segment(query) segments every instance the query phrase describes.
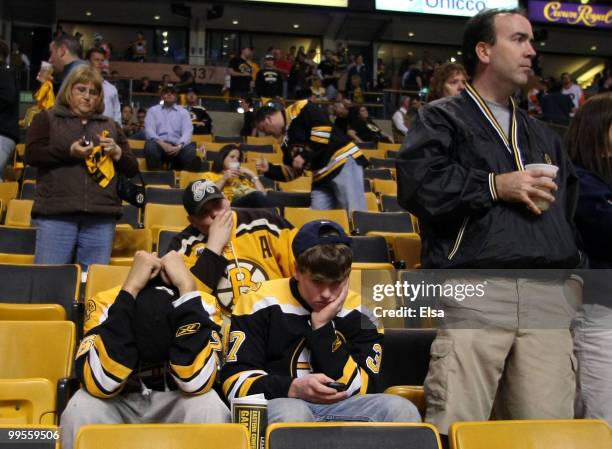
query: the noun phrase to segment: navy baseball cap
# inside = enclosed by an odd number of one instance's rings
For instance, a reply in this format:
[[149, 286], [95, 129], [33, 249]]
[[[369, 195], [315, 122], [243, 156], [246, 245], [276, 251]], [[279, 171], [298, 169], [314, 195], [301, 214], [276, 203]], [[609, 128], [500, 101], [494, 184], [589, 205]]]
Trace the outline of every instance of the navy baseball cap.
[[197, 216], [205, 204], [212, 200], [224, 198], [224, 195], [214, 183], [205, 179], [197, 180], [188, 185], [183, 194], [183, 205], [188, 214], [192, 216]]
[[303, 225], [295, 236], [292, 243], [292, 249], [293, 253], [296, 258], [305, 251], [317, 245], [330, 244], [344, 244], [351, 247], [351, 240], [346, 234], [342, 227], [336, 222], [328, 220], [314, 220]]

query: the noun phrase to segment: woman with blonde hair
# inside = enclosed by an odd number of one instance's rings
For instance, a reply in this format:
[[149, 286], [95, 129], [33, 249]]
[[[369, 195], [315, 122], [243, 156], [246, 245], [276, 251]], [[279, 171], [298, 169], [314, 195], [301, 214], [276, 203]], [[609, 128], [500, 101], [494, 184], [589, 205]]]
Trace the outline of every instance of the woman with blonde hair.
[[120, 172], [129, 177], [134, 176], [138, 170], [137, 162], [120, 127], [110, 118], [102, 115], [104, 109], [103, 82], [98, 72], [88, 65], [81, 65], [72, 71], [63, 83], [53, 108], [39, 113], [34, 117], [26, 138], [26, 164], [37, 167], [37, 185], [32, 212], [33, 223], [37, 228], [35, 263], [54, 264], [79, 263], [86, 272], [90, 263], [107, 264], [110, 258], [116, 222], [122, 212], [121, 201], [117, 192], [117, 178]]

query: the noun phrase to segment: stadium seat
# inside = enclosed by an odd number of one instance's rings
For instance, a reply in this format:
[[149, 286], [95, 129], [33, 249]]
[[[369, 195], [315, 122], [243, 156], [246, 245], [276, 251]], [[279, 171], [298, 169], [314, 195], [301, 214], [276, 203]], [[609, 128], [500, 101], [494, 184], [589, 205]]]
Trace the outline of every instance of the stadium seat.
[[8, 226], [25, 227], [30, 227], [31, 223], [31, 212], [33, 205], [33, 200], [11, 199], [6, 210], [5, 224]]
[[391, 262], [391, 260], [386, 242], [384, 238], [380, 236], [351, 236], [351, 246], [353, 254], [353, 262], [389, 263]]
[[426, 412], [426, 404], [424, 388], [423, 386], [414, 386], [403, 385], [399, 386], [394, 386], [387, 388], [384, 392], [388, 394], [394, 394], [403, 397], [413, 403], [417, 408], [422, 416], [425, 416]]
[[81, 427], [77, 435], [75, 449], [167, 449], [171, 448], [190, 449], [216, 448], [231, 449], [249, 449], [249, 434], [246, 427], [241, 424], [126, 424], [122, 425], [89, 425]]
[[311, 201], [311, 197], [310, 193], [302, 192], [291, 192], [269, 191], [267, 194], [268, 198], [276, 204], [276, 206], [283, 208], [284, 207], [299, 207], [306, 208], [310, 207]]
[[161, 229], [158, 235], [158, 239], [156, 242], [156, 249], [159, 257], [163, 257], [168, 251], [168, 247], [171, 241], [175, 236], [179, 234], [179, 231], [175, 230]]
[[284, 217], [296, 227], [300, 227], [306, 223], [315, 220], [322, 219], [334, 221], [340, 225], [348, 235], [350, 231], [348, 216], [345, 209], [317, 210], [306, 208], [301, 208], [285, 207], [284, 212]]
[[[175, 187], [175, 176], [173, 170], [165, 171], [149, 171], [141, 173], [143, 178], [146, 185], [167, 185], [170, 187]], [[139, 176], [135, 176], [132, 181], [140, 185], [140, 180]]]
[[137, 159], [143, 159], [145, 158], [144, 145], [143, 148], [131, 148], [131, 150], [134, 155]]
[[257, 144], [240, 144], [239, 147], [241, 152], [246, 153], [246, 152], [267, 153], [273, 153], [277, 151], [273, 144], [255, 145]]
[[147, 160], [143, 157], [137, 157], [136, 160], [138, 164], [138, 168], [140, 172], [145, 172], [149, 171], [148, 168], [146, 161]]
[[36, 242], [36, 228], [28, 228], [4, 226], [0, 226], [0, 263], [19, 264], [33, 264]]
[[207, 143], [204, 143], [204, 148], [206, 152], [206, 159], [209, 160], [208, 154], [211, 152], [214, 153], [218, 153], [221, 149], [227, 145], [228, 145], [228, 142], [223, 143], [217, 142], [211, 142]]
[[207, 178], [207, 172], [199, 172], [179, 171], [179, 189], [183, 190], [192, 182], [198, 180]]
[[81, 309], [77, 301], [79, 296], [81, 277], [80, 265], [19, 265], [1, 264], [0, 269], [0, 300], [4, 303], [27, 304], [59, 304], [64, 308], [70, 319], [78, 323], [80, 316]]
[[278, 144], [278, 143], [277, 139], [272, 136], [247, 136], [246, 139], [246, 143], [250, 145], [266, 145], [270, 144], [271, 145]]
[[28, 180], [32, 181], [36, 181], [37, 177], [38, 170], [37, 167], [31, 166], [25, 166], [22, 174], [22, 178], [24, 181]]
[[[18, 197], [19, 190], [19, 186], [18, 182], [0, 182], [0, 200], [2, 200], [2, 204], [6, 207], [11, 200]], [[4, 210], [0, 211], [0, 212], [4, 212]]]
[[131, 150], [134, 151], [132, 150], [144, 149], [144, 146], [146, 142], [145, 140], [142, 140], [128, 139], [128, 143]]
[[92, 298], [98, 293], [122, 285], [126, 278], [130, 270], [130, 267], [124, 266], [115, 266], [94, 264], [89, 267], [87, 280], [85, 288], [85, 294], [84, 299], [87, 301]]
[[364, 178], [364, 192], [372, 192], [372, 182], [370, 179], [366, 178]]
[[148, 252], [152, 251], [153, 247], [152, 232], [148, 229], [132, 229], [116, 228], [113, 243], [113, 247], [110, 260], [110, 265], [118, 265], [131, 266], [133, 261], [134, 254], [139, 250], [143, 250]]
[[399, 204], [397, 200], [397, 196], [393, 195], [386, 195], [384, 194], [380, 196], [382, 208], [382, 212], [403, 212], [405, 211]]
[[366, 202], [367, 210], [371, 212], [379, 212], [379, 209], [378, 200], [376, 196], [373, 192], [365, 192], [365, 198]]
[[24, 180], [24, 181], [21, 188], [20, 199], [22, 199], [33, 200], [35, 195], [36, 187], [36, 182], [32, 180]]
[[195, 142], [196, 144], [207, 143], [212, 143], [214, 137], [210, 134], [206, 134], [200, 135], [193, 134], [195, 135], [192, 135], [192, 142]]
[[157, 240], [158, 233], [161, 228], [184, 228], [189, 225], [187, 213], [182, 205], [165, 205], [150, 203], [145, 206], [144, 215], [144, 228], [152, 230], [153, 241]]
[[183, 189], [177, 188], [169, 188], [151, 187], [147, 186], [146, 189], [146, 195], [147, 203], [165, 204], [178, 205], [182, 205]]
[[279, 152], [267, 153], [260, 153], [251, 151], [246, 154], [246, 161], [250, 161], [254, 162], [258, 159], [266, 159], [269, 163], [274, 164], [283, 164], [283, 154]]
[[374, 448], [395, 449], [441, 449], [440, 437], [435, 427], [429, 424], [415, 423], [380, 423], [358, 422], [309, 422], [307, 423], [275, 423], [268, 426], [266, 433], [266, 449], [309, 449], [313, 448], [368, 449]]
[[245, 139], [241, 136], [221, 136], [215, 135], [212, 140], [216, 143], [242, 143]]
[[394, 256], [394, 260], [399, 262], [402, 261], [407, 269], [416, 268], [420, 268], [421, 246], [421, 239], [419, 235], [415, 233], [408, 233], [406, 234], [399, 234], [392, 240], [392, 247]]
[[67, 320], [67, 313], [63, 306], [56, 304], [29, 304], [7, 303], [0, 303], [0, 321], [63, 321]]
[[122, 215], [116, 224], [121, 225], [126, 225], [130, 227], [135, 229], [140, 227], [140, 208], [134, 206], [130, 204], [122, 204]]
[[399, 153], [399, 151], [387, 150], [385, 153], [385, 158], [390, 159], [396, 159]]
[[378, 194], [386, 194], [396, 196], [397, 194], [397, 183], [395, 180], [375, 179], [372, 182], [372, 191]]
[[376, 158], [372, 158], [369, 160], [371, 168], [376, 169], [387, 168], [394, 169], [396, 168], [396, 164], [394, 159], [390, 159], [384, 158], [385, 159]]
[[392, 180], [393, 178], [391, 170], [388, 168], [366, 168], [363, 173], [364, 177], [370, 179], [375, 180], [379, 179], [386, 180]]
[[13, 168], [18, 170], [24, 168], [25, 143], [19, 143], [15, 145], [15, 150], [13, 156]]
[[370, 232], [374, 231], [383, 232], [390, 232], [403, 233], [414, 232], [411, 216], [408, 212], [375, 212], [353, 211], [352, 218], [354, 229], [357, 235], [366, 235]]
[[377, 148], [381, 150], [388, 151], [399, 151], [400, 147], [401, 147], [401, 143], [394, 143], [378, 142], [378, 144]]
[[472, 422], [456, 422], [451, 425], [449, 433], [449, 440], [451, 449], [549, 449], [555, 448], [572, 449], [608, 449], [612, 447], [612, 431], [605, 421], [590, 419], [564, 420], [524, 420], [502, 421]]
[[0, 321], [0, 360], [11, 362], [0, 364], [0, 416], [14, 423], [35, 424], [56, 424], [58, 399], [65, 402], [67, 392], [63, 386], [71, 373], [75, 346], [75, 324], [69, 321]]
[[362, 147], [362, 144], [358, 144], [363, 154], [368, 160], [371, 158], [384, 158], [384, 150], [380, 150], [375, 147], [370, 149]]
[[288, 182], [279, 182], [277, 183], [279, 191], [292, 192], [311, 192], [312, 188], [312, 177], [306, 176], [302, 176]]
[[361, 142], [356, 145], [362, 150], [376, 150], [377, 148], [377, 142]]

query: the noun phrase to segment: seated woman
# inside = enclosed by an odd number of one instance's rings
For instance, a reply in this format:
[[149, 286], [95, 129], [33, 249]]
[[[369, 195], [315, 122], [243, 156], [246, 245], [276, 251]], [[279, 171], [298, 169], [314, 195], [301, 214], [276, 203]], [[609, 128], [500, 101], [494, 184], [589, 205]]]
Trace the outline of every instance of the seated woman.
[[274, 204], [267, 198], [265, 189], [258, 177], [253, 171], [240, 165], [244, 160], [243, 154], [237, 144], [228, 144], [221, 148], [217, 159], [214, 161], [212, 169], [213, 175], [211, 179], [224, 194], [233, 207], [274, 207]]
[[381, 142], [394, 143], [390, 136], [382, 132], [381, 128], [369, 117], [369, 112], [365, 106], [359, 106], [351, 109], [349, 116], [349, 128], [353, 130], [358, 139], [357, 142]]

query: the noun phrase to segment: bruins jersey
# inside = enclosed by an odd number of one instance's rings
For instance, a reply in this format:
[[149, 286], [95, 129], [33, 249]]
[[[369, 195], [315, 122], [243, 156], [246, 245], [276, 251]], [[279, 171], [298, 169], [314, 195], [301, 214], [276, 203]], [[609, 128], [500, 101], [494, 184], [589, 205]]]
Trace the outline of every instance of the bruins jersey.
[[285, 117], [285, 136], [282, 146], [284, 156], [282, 165], [271, 165], [266, 175], [272, 179], [288, 181], [301, 174], [292, 168], [293, 155], [296, 147], [305, 149], [303, 155], [309, 168], [313, 173], [313, 185], [321, 184], [336, 176], [346, 162], [348, 157], [352, 157], [362, 166], [368, 166], [367, 159], [356, 145], [338, 128], [332, 124], [323, 109], [308, 100], [300, 100], [287, 107], [284, 111]]
[[216, 378], [220, 365], [221, 342], [219, 335], [221, 316], [213, 297], [202, 292], [191, 292], [180, 297], [177, 293], [165, 287], [155, 287], [166, 290], [172, 305], [169, 320], [174, 337], [170, 346], [167, 366], [153, 365], [143, 365], [140, 361], [132, 325], [137, 301], [128, 293], [117, 287], [98, 294], [88, 301], [85, 323], [85, 335], [77, 351], [75, 367], [77, 375], [85, 389], [94, 396], [101, 398], [113, 397], [123, 391], [137, 391], [142, 388], [141, 381], [149, 388], [163, 391], [167, 387], [171, 389], [179, 389], [188, 394], [202, 394], [210, 390]]
[[310, 373], [324, 373], [329, 377], [348, 386], [347, 393], [351, 395], [377, 391], [377, 382], [382, 359], [382, 329], [378, 329], [375, 323], [361, 311], [361, 297], [350, 290], [342, 310], [333, 321], [315, 331], [311, 329], [310, 319], [311, 309], [300, 295], [294, 278], [269, 281], [247, 294], [237, 303], [232, 316], [225, 363], [222, 369], [221, 379], [224, 393], [229, 400], [238, 397], [261, 393], [268, 399], [287, 397], [292, 380]]
[[233, 229], [231, 238], [222, 255], [218, 255], [206, 248], [207, 237], [192, 226], [188, 226], [170, 242], [169, 250], [174, 250], [182, 254], [186, 264], [196, 279], [199, 289], [217, 297], [221, 309], [227, 315], [231, 314], [234, 300], [263, 281], [290, 276], [293, 272], [294, 260], [291, 244], [296, 231], [290, 223], [278, 215], [270, 212], [246, 209], [233, 209]]

